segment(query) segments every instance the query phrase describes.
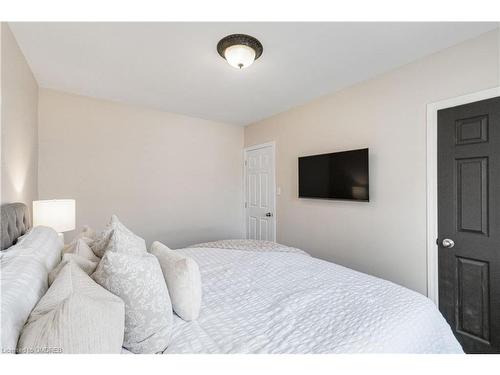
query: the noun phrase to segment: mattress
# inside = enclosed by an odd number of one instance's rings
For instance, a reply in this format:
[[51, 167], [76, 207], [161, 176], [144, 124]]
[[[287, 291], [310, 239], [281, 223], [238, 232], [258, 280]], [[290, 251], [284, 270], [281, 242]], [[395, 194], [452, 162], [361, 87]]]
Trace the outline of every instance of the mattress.
[[171, 343], [164, 353], [463, 353], [449, 326], [431, 301], [422, 295], [393, 283], [297, 252], [236, 250], [214, 247], [183, 248], [178, 251], [194, 258], [200, 266], [203, 288], [203, 298], [200, 316], [196, 322], [186, 322], [175, 316]]

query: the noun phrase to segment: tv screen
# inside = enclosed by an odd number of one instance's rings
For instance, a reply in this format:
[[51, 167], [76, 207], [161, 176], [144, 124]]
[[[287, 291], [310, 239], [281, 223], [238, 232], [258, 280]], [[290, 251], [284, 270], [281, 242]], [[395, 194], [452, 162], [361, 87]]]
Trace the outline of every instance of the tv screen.
[[369, 201], [369, 171], [368, 148], [355, 150], [318, 155], [299, 157], [299, 198], [305, 198], [336, 199], [365, 201]]

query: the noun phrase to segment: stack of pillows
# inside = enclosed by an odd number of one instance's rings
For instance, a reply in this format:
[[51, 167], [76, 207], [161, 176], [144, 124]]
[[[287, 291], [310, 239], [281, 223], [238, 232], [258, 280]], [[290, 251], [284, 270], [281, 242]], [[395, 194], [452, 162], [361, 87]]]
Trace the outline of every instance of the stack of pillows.
[[87, 227], [66, 249], [61, 262], [49, 275], [50, 288], [34, 308], [22, 332], [18, 346], [22, 350], [29, 352], [30, 348], [59, 348], [64, 353], [121, 353], [122, 347], [134, 353], [159, 353], [164, 351], [170, 343], [173, 320], [173, 310], [182, 319], [189, 321], [197, 319], [201, 305], [201, 279], [198, 265], [193, 259], [173, 251], [159, 242], [153, 242], [149, 253], [144, 240], [126, 228], [114, 214], [110, 222], [99, 236]]

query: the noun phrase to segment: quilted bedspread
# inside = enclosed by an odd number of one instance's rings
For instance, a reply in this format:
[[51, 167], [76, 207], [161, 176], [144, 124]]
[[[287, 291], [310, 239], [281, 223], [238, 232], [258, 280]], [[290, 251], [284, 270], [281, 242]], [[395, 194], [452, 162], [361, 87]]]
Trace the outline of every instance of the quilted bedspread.
[[297, 252], [223, 249], [217, 246], [180, 249], [179, 251], [194, 258], [200, 266], [203, 286], [203, 298], [200, 316], [196, 322], [186, 322], [175, 316], [172, 340], [165, 353], [409, 353], [462, 353], [462, 349], [452, 333], [450, 328], [433, 303], [424, 296], [393, 283]]

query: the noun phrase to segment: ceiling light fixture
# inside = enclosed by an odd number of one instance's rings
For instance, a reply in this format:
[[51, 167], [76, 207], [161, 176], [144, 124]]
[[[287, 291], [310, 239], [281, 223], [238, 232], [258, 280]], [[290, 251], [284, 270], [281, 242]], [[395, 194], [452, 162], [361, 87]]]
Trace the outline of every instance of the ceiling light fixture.
[[229, 64], [236, 68], [241, 69], [245, 68], [249, 66], [262, 55], [263, 50], [263, 46], [258, 40], [251, 36], [243, 34], [233, 34], [225, 37], [218, 42], [217, 46], [217, 50], [220, 56], [224, 58]]

